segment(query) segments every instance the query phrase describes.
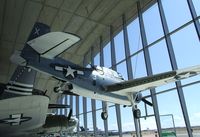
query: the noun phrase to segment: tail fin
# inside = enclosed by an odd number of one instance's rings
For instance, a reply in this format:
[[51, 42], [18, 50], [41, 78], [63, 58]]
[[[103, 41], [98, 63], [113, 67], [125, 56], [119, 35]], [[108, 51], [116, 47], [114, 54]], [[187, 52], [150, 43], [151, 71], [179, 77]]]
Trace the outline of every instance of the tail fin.
[[[11, 56], [10, 60], [15, 63], [19, 65], [24, 66], [27, 64], [27, 61], [32, 59], [33, 60], [39, 60], [39, 56], [37, 52], [30, 46], [26, 43], [22, 51], [21, 52], [19, 51], [15, 51], [15, 53]], [[41, 36], [45, 34], [50, 32], [50, 27], [47, 25], [42, 23], [36, 22], [32, 29], [32, 30], [27, 40], [28, 41], [29, 41], [36, 38]]]
[[[45, 24], [37, 22], [37, 24], [36, 22], [31, 32], [27, 41], [29, 41], [45, 34], [50, 32], [50, 27]], [[38, 53], [27, 44], [26, 44], [24, 48], [21, 53], [21, 56], [24, 58], [26, 58], [26, 60], [32, 59], [39, 60], [39, 56]]]
[[[26, 65], [26, 61], [23, 58], [23, 56], [26, 56], [26, 59], [29, 58], [39, 59], [39, 55], [29, 46], [26, 44], [21, 53], [19, 52], [16, 52], [14, 56], [11, 57], [11, 61], [13, 61], [22, 66], [18, 66], [13, 74], [4, 91], [10, 95], [8, 96], [25, 95], [32, 95], [34, 81], [36, 76], [36, 71], [30, 68], [25, 66]], [[44, 24], [40, 23], [35, 23], [35, 24], [29, 36], [27, 41], [29, 41], [35, 38], [50, 32], [50, 27]], [[18, 54], [16, 57], [16, 53]], [[21, 54], [21, 57], [20, 55]]]

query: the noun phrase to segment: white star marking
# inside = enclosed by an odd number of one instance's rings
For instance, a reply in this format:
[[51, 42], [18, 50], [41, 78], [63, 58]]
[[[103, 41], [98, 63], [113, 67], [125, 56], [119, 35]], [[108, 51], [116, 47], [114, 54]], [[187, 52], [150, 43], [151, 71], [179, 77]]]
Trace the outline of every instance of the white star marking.
[[70, 74], [74, 79], [74, 76], [75, 78], [74, 73], [76, 70], [73, 69], [69, 66], [68, 66], [66, 75], [64, 76], [68, 77]]
[[35, 28], [35, 30], [34, 34], [40, 35], [39, 34], [40, 29], [39, 28]]

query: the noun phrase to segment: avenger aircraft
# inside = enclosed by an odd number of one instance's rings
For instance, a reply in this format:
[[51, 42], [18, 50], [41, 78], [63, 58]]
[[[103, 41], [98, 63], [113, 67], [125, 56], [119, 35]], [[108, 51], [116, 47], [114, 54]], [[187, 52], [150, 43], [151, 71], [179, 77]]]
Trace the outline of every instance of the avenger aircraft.
[[[133, 107], [142, 100], [149, 105], [154, 105], [150, 102], [149, 102], [142, 97], [140, 91], [141, 91], [159, 86], [196, 75], [200, 73], [200, 66], [194, 66], [189, 68], [171, 71], [163, 73], [131, 80], [125, 81], [121, 74], [111, 69], [99, 66], [93, 66], [90, 68], [83, 67], [75, 64], [67, 60], [58, 57], [61, 53], [68, 49], [81, 40], [78, 36], [69, 33], [61, 32], [54, 32], [46, 31], [47, 25], [36, 25], [42, 23], [36, 23], [33, 29], [34, 38], [28, 41], [27, 42], [24, 48], [21, 52], [15, 52], [11, 58], [11, 60], [19, 65], [29, 67], [35, 70], [51, 76], [61, 81], [62, 83], [55, 87], [53, 91], [67, 94], [78, 95], [104, 101]], [[105, 121], [107, 118], [107, 108], [106, 111], [102, 112], [102, 117]], [[135, 109], [135, 116], [139, 116], [140, 111], [137, 109]]]
[[[68, 116], [62, 115], [53, 115], [48, 114], [48, 109], [58, 109], [56, 108], [64, 109], [71, 108], [67, 105], [57, 104], [49, 104], [50, 100], [48, 96], [42, 91], [34, 89], [33, 85], [36, 75], [36, 71], [26, 66], [17, 66], [17, 67], [11, 78], [7, 84], [0, 84], [0, 135], [5, 137], [10, 136], [15, 137], [13, 136], [32, 135], [38, 135], [36, 136], [47, 135], [61, 134], [64, 132], [73, 132], [74, 128], [78, 125], [78, 119], [72, 116], [72, 110], [70, 109]], [[30, 35], [28, 41], [32, 39], [34, 34], [35, 30]], [[38, 26], [44, 24], [35, 24]]]

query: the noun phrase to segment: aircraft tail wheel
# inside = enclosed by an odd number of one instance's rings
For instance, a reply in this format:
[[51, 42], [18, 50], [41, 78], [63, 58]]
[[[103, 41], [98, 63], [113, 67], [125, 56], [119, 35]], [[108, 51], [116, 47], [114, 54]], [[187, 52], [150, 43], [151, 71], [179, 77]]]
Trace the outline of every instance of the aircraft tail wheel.
[[102, 112], [101, 114], [101, 118], [104, 120], [107, 120], [108, 116], [107, 112]]
[[134, 117], [136, 118], [140, 118], [141, 116], [141, 111], [139, 109], [135, 109], [133, 113], [134, 113]]

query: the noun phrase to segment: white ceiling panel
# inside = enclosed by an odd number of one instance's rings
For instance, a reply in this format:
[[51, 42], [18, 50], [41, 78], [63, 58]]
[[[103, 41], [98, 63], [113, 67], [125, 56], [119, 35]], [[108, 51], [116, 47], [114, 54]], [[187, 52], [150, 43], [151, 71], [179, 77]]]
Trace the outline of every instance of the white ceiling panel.
[[3, 26], [2, 27], [3, 23], [4, 14], [5, 4], [5, 0], [1, 0], [0, 3], [0, 37], [1, 39], [1, 35]]
[[88, 36], [90, 32], [92, 32], [95, 28], [97, 24], [95, 22], [88, 20], [87, 20], [79, 27], [79, 31], [78, 29], [77, 34], [79, 34], [82, 39], [83, 39]]
[[105, 15], [109, 13], [109, 11], [111, 11], [114, 6], [115, 8], [116, 4], [120, 1], [118, 0], [102, 0], [100, 4], [99, 4], [97, 8], [96, 6], [95, 12], [92, 13], [90, 17], [92, 19], [97, 21], [101, 21], [99, 20], [105, 16]]
[[82, 24], [85, 20], [85, 18], [82, 18], [84, 17], [74, 15], [71, 19], [69, 23], [67, 23], [65, 27], [65, 31], [68, 32], [74, 33], [77, 32], [77, 31]]
[[65, 25], [70, 21], [72, 14], [64, 11], [62, 10], [60, 11], [59, 11], [55, 19], [54, 20], [54, 21], [51, 28], [52, 31], [59, 31], [64, 30]]
[[46, 5], [47, 5], [57, 8], [58, 8], [62, 5], [65, 0], [47, 0], [45, 1]]
[[88, 17], [92, 12], [93, 14], [93, 10], [94, 12], [96, 8], [102, 0], [86, 0], [88, 1], [84, 1], [84, 3], [80, 4], [80, 5], [77, 9], [75, 13], [81, 16]]
[[62, 6], [61, 5], [61, 9], [74, 13], [72, 12], [76, 12], [75, 11], [81, 3], [83, 1], [84, 3], [85, 0], [64, 0], [64, 2]]
[[57, 13], [58, 9], [57, 9], [50, 7], [45, 6], [44, 8], [43, 6], [42, 12], [41, 10], [40, 16], [38, 20], [40, 22], [44, 23], [48, 25], [51, 25], [55, 18]]
[[3, 30], [2, 39], [4, 40], [15, 41], [18, 29], [18, 27], [20, 24], [21, 16], [23, 13], [24, 6], [25, 2], [25, 0], [13, 1], [15, 0], [6, 0], [6, 5], [5, 3], [6, 8], [5, 6], [6, 9], [4, 15], [5, 13], [3, 24]]
[[41, 8], [42, 10], [42, 5], [43, 4], [30, 1], [27, 1], [24, 11], [22, 19], [20, 26], [19, 33], [17, 38], [17, 42], [20, 43], [25, 43], [29, 35], [29, 34], [31, 31], [34, 24], [38, 18]]

